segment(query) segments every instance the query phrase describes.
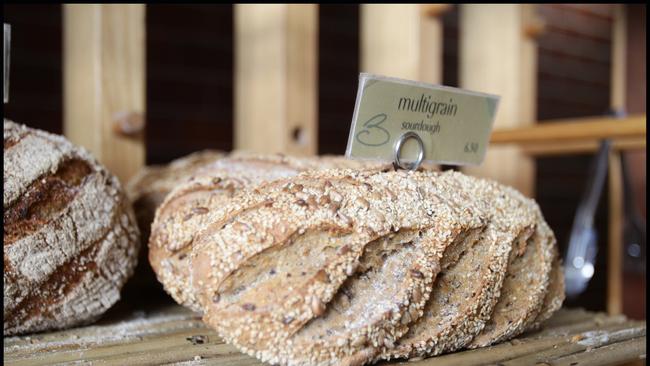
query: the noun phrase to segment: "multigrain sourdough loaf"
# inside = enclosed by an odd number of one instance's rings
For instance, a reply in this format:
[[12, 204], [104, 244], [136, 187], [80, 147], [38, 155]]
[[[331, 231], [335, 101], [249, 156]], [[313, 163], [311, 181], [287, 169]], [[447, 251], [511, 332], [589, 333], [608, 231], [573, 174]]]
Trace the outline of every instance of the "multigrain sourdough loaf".
[[263, 182], [296, 175], [303, 171], [337, 168], [378, 169], [388, 168], [387, 164], [355, 161], [336, 156], [302, 158], [280, 155], [263, 155], [240, 152], [236, 152], [227, 157], [211, 162], [196, 170], [172, 190], [159, 208], [152, 226], [152, 233], [149, 242], [149, 261], [157, 276], [167, 292], [179, 303], [195, 311], [200, 312], [200, 307], [193, 293], [190, 269], [191, 265], [189, 256], [194, 237], [211, 219], [211, 213], [228, 202], [236, 194], [242, 190]]
[[240, 197], [225, 208], [222, 217], [199, 234], [192, 252], [194, 283], [205, 312], [204, 320], [217, 329], [223, 337], [244, 351], [270, 363], [293, 364], [334, 364], [364, 360], [376, 347], [392, 345], [407, 330], [409, 321], [417, 320], [430, 294], [433, 279], [439, 271], [443, 252], [449, 245], [462, 245], [470, 232], [481, 230], [485, 222], [481, 209], [459, 195], [443, 191], [441, 186], [427, 183], [427, 175], [382, 174], [348, 171], [305, 174], [286, 181], [276, 181]]
[[17, 124], [4, 119], [4, 187], [3, 198], [4, 220], [4, 274], [4, 335], [9, 335], [70, 327], [95, 320], [119, 299], [121, 288], [135, 267], [139, 242], [139, 234], [131, 206], [122, 191], [118, 180], [100, 165], [83, 149], [74, 146], [64, 138]]
[[[264, 184], [235, 196], [230, 202], [209, 212], [209, 225], [194, 236], [191, 255], [193, 284], [196, 296], [204, 311], [204, 320], [239, 349], [272, 364], [293, 365], [359, 365], [383, 358], [428, 356], [470, 345], [473, 338], [482, 332], [480, 341], [488, 344], [514, 336], [537, 320], [548, 292], [549, 277], [554, 241], [535, 203], [507, 187], [455, 173], [346, 171], [310, 172]], [[517, 273], [531, 258], [543, 258], [544, 264], [532, 266], [534, 281], [504, 280], [508, 272]], [[529, 283], [533, 300], [517, 302], [525, 309], [514, 311], [501, 291], [505, 287], [526, 297]], [[494, 315], [496, 306], [515, 319], [516, 326]], [[483, 333], [484, 326], [489, 321], [495, 325]]]

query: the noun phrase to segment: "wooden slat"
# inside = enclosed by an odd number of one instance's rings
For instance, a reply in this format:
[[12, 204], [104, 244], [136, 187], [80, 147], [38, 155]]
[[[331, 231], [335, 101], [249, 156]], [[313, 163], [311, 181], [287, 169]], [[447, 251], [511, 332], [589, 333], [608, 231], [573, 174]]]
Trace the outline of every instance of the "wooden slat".
[[[550, 362], [550, 365], [565, 366], [587, 365], [591, 366], [612, 365], [616, 364], [619, 365], [623, 362], [629, 362], [635, 360], [645, 360], [646, 348], [646, 337], [638, 337], [632, 339], [598, 348], [589, 352], [585, 352], [569, 355]], [[644, 365], [645, 363], [639, 361], [639, 365]]]
[[621, 156], [619, 152], [610, 152], [609, 157], [608, 177], [609, 181], [608, 188], [608, 226], [607, 275], [607, 311], [611, 314], [621, 314], [623, 309], [623, 223], [624, 215], [623, 204], [624, 200], [623, 195], [622, 175]]
[[448, 4], [420, 4], [420, 61], [419, 59], [420, 67], [418, 80], [434, 84], [442, 84], [443, 44], [443, 27], [441, 15], [450, 10], [452, 5]]
[[[213, 331], [202, 323], [199, 316], [176, 305], [168, 305], [156, 311], [140, 311], [133, 313], [117, 313], [95, 325], [63, 331], [4, 339], [4, 362], [8, 365], [43, 365], [57, 363], [91, 363], [95, 365], [144, 365], [159, 364], [202, 365], [264, 365], [260, 361], [239, 352], [233, 347], [224, 343]], [[380, 364], [405, 364], [417, 366], [482, 365], [487, 363], [524, 364], [534, 361], [545, 362], [549, 364], [565, 364], [578, 361], [582, 364], [591, 364], [595, 354], [601, 355], [610, 363], [634, 359], [646, 353], [640, 342], [645, 340], [645, 322], [628, 320], [623, 316], [608, 316], [602, 313], [593, 313], [578, 309], [562, 309], [546, 322], [540, 330], [522, 335], [516, 339], [485, 348], [457, 352], [419, 361], [403, 362], [384, 362]]]
[[[536, 79], [536, 43], [534, 38], [526, 34], [524, 30], [529, 23], [535, 5], [505, 4], [495, 5], [474, 4], [460, 6], [460, 86], [467, 89], [500, 95], [501, 97], [494, 127], [498, 129], [522, 127], [534, 123], [535, 119]], [[534, 161], [515, 146], [496, 146], [490, 148], [482, 165], [477, 167], [468, 167], [463, 169], [473, 175], [488, 177], [515, 187], [527, 196], [533, 196], [534, 188]]]
[[64, 133], [72, 142], [87, 148], [112, 172], [124, 183], [143, 166], [145, 162], [144, 134], [145, 100], [145, 5], [64, 5]]
[[[623, 340], [629, 337], [645, 337], [645, 322], [621, 322], [604, 322], [600, 324], [592, 324], [588, 327], [576, 328], [569, 332], [559, 331], [555, 332], [554, 329], [543, 329], [540, 335], [534, 333], [506, 342], [485, 348], [453, 353], [415, 363], [415, 365], [440, 366], [465, 365], [508, 364], [509, 359], [514, 364], [520, 364], [524, 365], [535, 364], [531, 359], [538, 359], [541, 363], [550, 362], [555, 358], [578, 352], [585, 355], [587, 347], [582, 345], [576, 346], [583, 351], [577, 351], [569, 345], [581, 341], [595, 343], [598, 337], [606, 337], [611, 335], [614, 340], [616, 336]], [[561, 345], [570, 346], [553, 354]], [[544, 352], [548, 353], [546, 357], [538, 357]], [[516, 362], [517, 358], [524, 362]]]
[[495, 129], [492, 134], [490, 142], [494, 144], [503, 143], [523, 144], [573, 140], [595, 140], [623, 138], [645, 138], [646, 130], [646, 115], [638, 115], [625, 118], [591, 117], [576, 119], [554, 121], [527, 127], [503, 129]]
[[608, 345], [625, 341], [645, 336], [645, 327], [641, 326], [630, 328], [625, 325], [616, 325], [602, 330], [585, 332], [570, 336], [566, 336], [555, 339], [551, 338], [552, 346], [523, 356], [514, 358], [502, 363], [505, 366], [519, 366], [534, 365], [538, 363], [556, 359], [564, 356], [586, 351]]
[[317, 151], [317, 55], [318, 5], [298, 4], [236, 4], [235, 9], [235, 117], [234, 136], [236, 149], [268, 153], [287, 153], [297, 155], [314, 155]]
[[[598, 150], [600, 142], [596, 140], [589, 140], [587, 141], [551, 141], [543, 143], [527, 143], [521, 145], [522, 151], [529, 155], [538, 156], [545, 156], [594, 153]], [[613, 151], [632, 151], [645, 150], [646, 146], [646, 138], [620, 138], [612, 141], [611, 147]]]
[[363, 4], [360, 8], [361, 35], [360, 46], [361, 50], [360, 65], [361, 71], [437, 84], [442, 83], [442, 23], [439, 16], [450, 9], [450, 4]]
[[[611, 314], [620, 314], [623, 310], [623, 217], [623, 194], [621, 156], [620, 152], [610, 152], [609, 157], [608, 183], [609, 194], [608, 225], [607, 286], [607, 311]], [[612, 53], [610, 107], [615, 111], [626, 111], [626, 48], [627, 38], [626, 31], [627, 25], [626, 23], [625, 4], [615, 4], [613, 11], [612, 38]]]
[[317, 98], [318, 84], [317, 80], [318, 70], [318, 5], [293, 4], [288, 6], [287, 20], [288, 24], [287, 45], [287, 119], [289, 138], [285, 152], [294, 155], [315, 155], [317, 151], [318, 114]]
[[414, 80], [418, 80], [420, 73], [420, 45], [421, 10], [419, 5], [415, 4], [406, 5], [388, 4], [361, 4], [360, 9], [360, 71]]

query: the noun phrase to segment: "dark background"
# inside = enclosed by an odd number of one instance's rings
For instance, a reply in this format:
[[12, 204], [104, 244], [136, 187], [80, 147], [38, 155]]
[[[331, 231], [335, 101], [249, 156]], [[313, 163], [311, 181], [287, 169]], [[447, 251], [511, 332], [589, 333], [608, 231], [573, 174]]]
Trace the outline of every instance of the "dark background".
[[[233, 149], [233, 21], [231, 5], [148, 5], [147, 10], [147, 119], [146, 142], [148, 164], [164, 163], [194, 151], [206, 148], [229, 150]], [[539, 6], [539, 14], [546, 20], [546, 29], [538, 38], [538, 62], [537, 118], [540, 123], [550, 119], [602, 115], [608, 111], [610, 90], [612, 8], [608, 5], [573, 5], [551, 4]], [[62, 133], [62, 9], [60, 5], [3, 5], [4, 21], [12, 25], [10, 102], [5, 108], [5, 116], [22, 123], [56, 133]], [[355, 5], [321, 5], [319, 12], [319, 124], [318, 139], [319, 153], [344, 153], [355, 98], [359, 68], [359, 7]], [[585, 185], [591, 155], [537, 158], [536, 197], [562, 248], [567, 241], [575, 210]], [[628, 47], [636, 53], [628, 54], [628, 79], [633, 89], [628, 91], [628, 112], [645, 113], [645, 5], [627, 5], [629, 42]], [[595, 222], [600, 240], [600, 249], [595, 275], [588, 289], [578, 300], [566, 302], [570, 306], [579, 305], [594, 310], [604, 310], [606, 295], [607, 188], [605, 187]], [[458, 84], [458, 8], [444, 14], [444, 84], [454, 86]], [[640, 302], [638, 293], [645, 293], [645, 280], [639, 274], [625, 277], [625, 292], [632, 298], [625, 303], [625, 313], [638, 318], [645, 318], [645, 295]], [[645, 177], [637, 200], [645, 218]], [[645, 151], [628, 157], [633, 164], [645, 163]], [[643, 89], [638, 88], [638, 78], [643, 78]]]

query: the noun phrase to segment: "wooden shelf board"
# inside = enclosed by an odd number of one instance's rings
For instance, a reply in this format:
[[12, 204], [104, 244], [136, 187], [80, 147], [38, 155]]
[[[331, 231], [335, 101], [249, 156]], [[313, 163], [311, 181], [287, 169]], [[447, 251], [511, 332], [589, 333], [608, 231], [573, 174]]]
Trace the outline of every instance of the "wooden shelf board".
[[604, 139], [641, 139], [645, 141], [646, 129], [646, 115], [638, 115], [625, 118], [592, 117], [579, 119], [561, 120], [512, 129], [498, 129], [492, 132], [490, 144], [527, 144], [536, 143], [541, 144], [545, 143], [554, 144], [565, 141], [596, 141]]
[[[114, 313], [94, 325], [61, 331], [24, 336], [4, 338], [4, 365], [44, 365], [67, 362], [87, 362], [96, 365], [137, 365], [181, 363], [185, 365], [264, 365], [260, 361], [240, 353], [233, 347], [224, 343], [216, 333], [202, 323], [199, 316], [177, 305], [166, 305], [151, 309]], [[475, 365], [489, 363], [526, 364], [532, 360], [552, 364], [563, 364], [573, 362], [592, 362], [597, 354], [606, 354], [606, 361], [613, 364], [640, 358], [645, 356], [645, 321], [631, 321], [622, 316], [609, 316], [605, 314], [588, 312], [581, 309], [562, 309], [539, 330], [522, 335], [516, 339], [486, 348], [458, 352], [408, 363], [409, 366]], [[403, 364], [407, 362], [384, 362], [380, 365]]]
[[[524, 153], [535, 156], [547, 156], [588, 153], [593, 153], [599, 149], [599, 140], [589, 140], [587, 141], [561, 141], [555, 142], [522, 144], [521, 149]], [[613, 151], [636, 150], [642, 150], [646, 148], [646, 138], [622, 138], [614, 139], [611, 146]]]

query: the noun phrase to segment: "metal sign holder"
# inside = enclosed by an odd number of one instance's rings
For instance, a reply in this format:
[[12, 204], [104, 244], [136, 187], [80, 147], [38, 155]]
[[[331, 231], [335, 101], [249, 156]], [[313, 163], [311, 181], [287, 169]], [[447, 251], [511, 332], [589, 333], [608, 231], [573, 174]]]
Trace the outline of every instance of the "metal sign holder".
[[[401, 135], [396, 141], [394, 147], [394, 160], [393, 164], [396, 171], [399, 168], [414, 171], [418, 169], [422, 162], [424, 158], [424, 144], [422, 140], [419, 135], [411, 131], [409, 131]], [[400, 158], [401, 152], [402, 147], [405, 141], [410, 138], [414, 139], [418, 144], [420, 149], [417, 157], [415, 161], [409, 164], [403, 163]]]

